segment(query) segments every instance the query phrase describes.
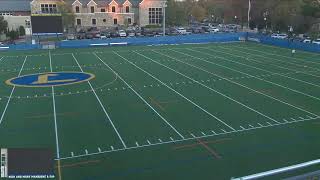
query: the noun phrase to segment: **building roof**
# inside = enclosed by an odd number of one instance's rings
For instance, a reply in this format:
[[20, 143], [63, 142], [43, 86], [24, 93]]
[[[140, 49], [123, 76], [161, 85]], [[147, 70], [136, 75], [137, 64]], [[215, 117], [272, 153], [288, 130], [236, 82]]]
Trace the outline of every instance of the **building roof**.
[[[98, 6], [105, 6], [109, 4], [112, 0], [93, 0]], [[141, 1], [142, 3], [142, 0], [129, 0], [130, 3], [134, 6], [138, 6]], [[83, 6], [85, 6], [92, 0], [78, 0]], [[116, 2], [120, 5], [124, 3], [127, 0], [113, 0]], [[75, 1], [77, 0], [66, 0], [64, 1], [67, 2], [71, 4]], [[156, 1], [158, 0], [154, 0], [152, 1]], [[160, 0], [163, 1], [165, 0]]]
[[31, 11], [30, 4], [31, 0], [0, 0], [0, 12], [8, 12], [25, 11]]

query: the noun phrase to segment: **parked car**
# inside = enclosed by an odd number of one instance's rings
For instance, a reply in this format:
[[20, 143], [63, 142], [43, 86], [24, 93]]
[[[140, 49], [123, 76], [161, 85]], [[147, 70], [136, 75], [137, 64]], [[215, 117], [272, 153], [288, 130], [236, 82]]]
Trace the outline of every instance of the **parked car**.
[[119, 35], [117, 31], [113, 31], [110, 33], [110, 37], [113, 38], [119, 37]]
[[141, 32], [141, 30], [136, 30], [135, 33], [136, 36], [143, 36]]
[[0, 46], [3, 46], [4, 45], [1, 41], [0, 44]]
[[94, 37], [92, 33], [86, 33], [85, 36], [86, 39], [93, 39]]
[[182, 35], [186, 35], [187, 33], [186, 29], [182, 27], [178, 27], [180, 28], [177, 28], [177, 32]]
[[315, 40], [311, 43], [315, 44], [320, 45], [320, 38]]
[[313, 41], [309, 38], [304, 39], [302, 42], [305, 43], [311, 43]]
[[277, 34], [272, 34], [271, 37], [274, 38], [280, 39], [284, 39], [288, 38], [288, 35], [286, 34], [281, 34], [275, 33]]
[[111, 33], [109, 32], [102, 32], [100, 36], [100, 39], [104, 39], [109, 38], [111, 37]]
[[93, 38], [96, 38], [100, 39], [101, 37], [101, 33], [95, 33], [94, 35], [93, 33]]
[[85, 39], [86, 38], [86, 34], [84, 30], [80, 30], [77, 34], [77, 39]]
[[215, 27], [211, 27], [210, 29], [209, 27], [209, 32], [212, 33], [216, 33], [220, 31], [219, 28]]
[[210, 27], [208, 26], [202, 26], [201, 29], [202, 27], [203, 31], [209, 33], [210, 31]]
[[134, 30], [130, 30], [129, 32], [128, 30], [128, 37], [135, 37], [135, 31]]
[[194, 27], [192, 29], [192, 33], [197, 34], [201, 33], [200, 29], [202, 28]]
[[119, 30], [118, 33], [120, 37], [127, 37], [127, 33], [123, 30]]
[[170, 28], [169, 31], [169, 35], [178, 35], [179, 34], [178, 30], [174, 28]]
[[67, 38], [65, 39], [70, 40], [75, 40], [76, 38], [74, 34], [67, 34]]

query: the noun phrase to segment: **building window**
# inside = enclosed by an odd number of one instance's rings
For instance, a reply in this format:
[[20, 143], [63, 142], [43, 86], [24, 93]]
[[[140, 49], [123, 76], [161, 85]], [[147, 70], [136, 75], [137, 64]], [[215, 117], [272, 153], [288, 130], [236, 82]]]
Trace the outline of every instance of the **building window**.
[[149, 8], [149, 24], [161, 24], [162, 22], [162, 8]]
[[114, 20], [114, 25], [117, 25], [118, 23], [116, 17]]
[[94, 13], [95, 12], [94, 7], [95, 6], [91, 6], [90, 9], [91, 13]]
[[132, 23], [131, 18], [126, 19], [128, 20], [128, 24], [131, 24]]
[[92, 19], [92, 25], [96, 25], [96, 19]]
[[107, 11], [103, 8], [102, 7], [101, 12], [105, 12]]
[[126, 6], [126, 13], [129, 13], [130, 11], [129, 6]]
[[0, 13], [0, 15], [5, 16], [12, 16], [14, 14], [11, 12], [2, 12], [4, 13]]
[[41, 12], [44, 13], [56, 13], [57, 11], [57, 5], [55, 4], [41, 4]]
[[81, 19], [76, 19], [76, 23], [77, 25], [81, 25]]
[[112, 12], [115, 12], [115, 6], [112, 6]]
[[80, 9], [79, 6], [77, 6], [75, 7], [76, 13], [80, 13]]
[[26, 19], [28, 20], [25, 20], [25, 23], [26, 27], [30, 27], [31, 25], [30, 20]]
[[103, 22], [106, 22], [106, 19], [103, 19]]

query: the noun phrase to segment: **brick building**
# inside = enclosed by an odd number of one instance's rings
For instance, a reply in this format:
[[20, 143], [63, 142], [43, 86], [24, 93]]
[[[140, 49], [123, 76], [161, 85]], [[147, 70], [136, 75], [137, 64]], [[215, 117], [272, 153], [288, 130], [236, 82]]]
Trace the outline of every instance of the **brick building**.
[[[122, 25], [130, 25], [137, 24], [141, 26], [152, 24], [162, 24], [162, 19], [163, 7], [165, 3], [165, 0], [64, 0], [72, 9], [75, 14], [75, 22], [77, 26], [84, 27], [90, 27], [94, 26], [99, 27], [106, 27]], [[33, 0], [31, 3], [31, 14], [52, 13], [57, 13], [57, 4], [63, 0]]]

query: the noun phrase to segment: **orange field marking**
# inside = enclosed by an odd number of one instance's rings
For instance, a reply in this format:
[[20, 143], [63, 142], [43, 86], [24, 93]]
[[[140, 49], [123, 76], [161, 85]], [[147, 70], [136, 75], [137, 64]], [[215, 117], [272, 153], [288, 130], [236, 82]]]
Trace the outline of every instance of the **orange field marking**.
[[61, 180], [62, 180], [61, 171], [61, 164], [59, 159], [58, 162], [58, 177], [59, 175], [58, 179]]
[[172, 100], [170, 101], [159, 101], [160, 104], [165, 104], [176, 103], [180, 102], [177, 100]]
[[157, 106], [163, 111], [165, 111], [165, 108], [158, 102], [151, 97], [149, 97], [150, 101]]
[[[93, 160], [91, 161], [87, 161], [81, 162], [70, 164], [60, 165], [61, 168], [70, 167], [74, 167], [83, 165], [95, 163], [99, 163], [101, 161], [99, 160]], [[59, 169], [59, 164], [58, 167], [55, 167]]]
[[206, 144], [201, 141], [200, 139], [196, 139], [199, 143], [200, 144], [206, 149], [210, 152], [211, 156], [212, 155], [217, 159], [221, 159], [221, 156], [215, 151]]
[[[51, 117], [54, 115], [52, 114], [41, 114], [43, 115], [28, 116], [24, 118], [33, 119], [46, 118]], [[58, 113], [55, 115], [60, 116], [74, 116], [78, 114], [79, 113], [73, 112], [68, 112], [64, 113]]]
[[[177, 150], [180, 149], [184, 149], [199, 146], [197, 145], [201, 145], [199, 142], [197, 143], [184, 145], [178, 146], [173, 147], [173, 149]], [[222, 142], [227, 141], [232, 139], [230, 138], [225, 138], [221, 139], [212, 141], [202, 141], [202, 143], [206, 144], [210, 144]]]

